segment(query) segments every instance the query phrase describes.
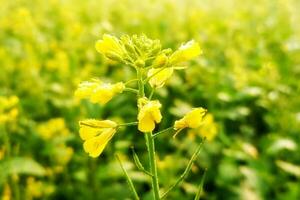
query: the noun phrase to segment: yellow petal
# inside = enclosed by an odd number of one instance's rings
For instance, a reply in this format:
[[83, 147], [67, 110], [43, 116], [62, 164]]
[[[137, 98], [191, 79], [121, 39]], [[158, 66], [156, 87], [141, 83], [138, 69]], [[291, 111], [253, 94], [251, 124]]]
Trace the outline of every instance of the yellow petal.
[[189, 127], [190, 128], [195, 128], [199, 127], [202, 123], [203, 122], [203, 118], [205, 115], [207, 111], [206, 109], [199, 107], [201, 108], [195, 108], [184, 116], [184, 117], [179, 120], [175, 121], [175, 122], [174, 126], [175, 130], [181, 129]]
[[149, 82], [152, 88], [153, 87], [159, 88], [163, 86], [167, 80], [171, 77], [173, 73], [173, 68], [171, 67], [169, 67], [164, 69], [160, 68], [154, 68], [150, 69], [148, 73], [148, 77], [154, 76], [151, 78], [150, 78]]
[[79, 134], [82, 140], [87, 140], [95, 136], [100, 133], [101, 130], [100, 129], [87, 126], [81, 126], [79, 132]]
[[206, 113], [206, 109], [202, 108], [196, 108], [194, 109], [185, 116], [185, 120], [190, 128], [196, 128], [200, 126], [203, 121], [203, 118]]
[[80, 83], [77, 90], [76, 90], [74, 94], [75, 96], [76, 97], [81, 99], [83, 98], [87, 98], [91, 95], [93, 90], [102, 82], [99, 81], [85, 81], [81, 83]]
[[183, 119], [179, 119], [181, 120], [176, 120], [174, 124], [174, 128], [175, 130], [179, 130], [184, 128], [187, 127], [186, 121]]
[[84, 151], [88, 153], [92, 157], [98, 157], [102, 152], [107, 144], [116, 132], [116, 129], [112, 128], [107, 128], [100, 134], [102, 135], [97, 136], [85, 141], [83, 145]]
[[150, 115], [146, 114], [144, 117], [139, 120], [138, 129], [139, 131], [144, 132], [150, 132], [154, 130], [155, 126], [155, 124], [153, 120]]
[[80, 134], [81, 139], [86, 140], [87, 140], [99, 134], [103, 131], [104, 128], [114, 128], [118, 125], [116, 123], [110, 120], [101, 120], [103, 121], [92, 119], [88, 119], [79, 122], [80, 126], [79, 134]]
[[100, 53], [104, 55], [111, 52], [121, 56], [123, 53], [123, 51], [118, 39], [116, 37], [106, 34], [104, 34], [102, 40], [98, 40], [95, 45], [96, 50]]
[[161, 105], [158, 100], [152, 101], [150, 101], [145, 98], [140, 98], [138, 102], [139, 102], [139, 108], [140, 110], [138, 115], [138, 119], [139, 123], [138, 128], [141, 132], [149, 132], [154, 130], [155, 126], [155, 122], [158, 123], [161, 121], [162, 117], [159, 108], [160, 110]]
[[113, 122], [115, 121], [107, 120], [103, 120], [89, 119], [85, 119], [87, 120], [83, 120], [79, 122], [80, 126], [88, 126], [96, 128], [113, 128], [117, 126], [117, 123]]
[[170, 56], [170, 63], [174, 65], [184, 62], [185, 62], [194, 58], [198, 56], [202, 53], [201, 49], [198, 43], [196, 43], [193, 39], [185, 44], [181, 45], [181, 47]]

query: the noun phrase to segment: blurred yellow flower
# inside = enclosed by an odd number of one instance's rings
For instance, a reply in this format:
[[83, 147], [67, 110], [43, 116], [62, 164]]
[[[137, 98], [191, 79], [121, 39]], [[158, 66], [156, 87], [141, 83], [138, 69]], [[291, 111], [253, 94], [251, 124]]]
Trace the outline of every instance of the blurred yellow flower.
[[209, 141], [211, 141], [216, 137], [218, 130], [217, 124], [215, 123], [214, 118], [212, 114], [209, 113], [204, 116], [203, 123], [200, 127], [199, 130], [199, 132], [201, 136], [206, 138]]
[[201, 125], [198, 130], [193, 130], [189, 131], [189, 135], [193, 137], [193, 136], [198, 135], [199, 135], [206, 138], [208, 141], [212, 141], [216, 136], [218, 131], [218, 127], [216, 123], [212, 114], [211, 113], [207, 113], [204, 117]]
[[38, 125], [37, 130], [38, 134], [45, 140], [48, 140], [54, 137], [66, 136], [70, 134], [70, 132], [65, 123], [65, 120], [62, 118], [55, 118], [51, 119], [46, 122], [42, 123]]
[[153, 131], [155, 127], [155, 123], [160, 123], [162, 116], [160, 112], [161, 105], [159, 101], [157, 100], [150, 101], [146, 98], [140, 98], [138, 101], [139, 110], [138, 117], [138, 129], [142, 132], [149, 132]]
[[172, 76], [174, 69], [171, 67], [167, 67], [169, 68], [163, 68], [165, 69], [159, 68], [153, 68], [148, 71], [148, 77], [151, 77], [149, 81], [151, 87], [155, 88], [159, 88], [163, 86], [167, 80], [168, 79]]
[[119, 82], [115, 84], [108, 83], [104, 83], [99, 80], [95, 80], [89, 81], [87, 81], [80, 83], [78, 88], [75, 92], [75, 97], [77, 97], [80, 99], [85, 98], [89, 98], [91, 102], [96, 103], [105, 104], [113, 98], [116, 94], [121, 93], [122, 93], [125, 88], [125, 87], [124, 83], [120, 82]]
[[207, 110], [201, 107], [197, 108], [195, 108], [184, 116], [184, 117], [179, 120], [176, 120], [174, 125], [174, 129], [179, 131], [185, 128], [197, 128], [201, 125], [203, 121], [203, 117], [204, 117], [207, 111]]
[[197, 43], [193, 40], [190, 41], [180, 46], [180, 48], [171, 55], [169, 60], [171, 65], [174, 65], [179, 64], [183, 62], [185, 62], [194, 58], [198, 56], [202, 53], [202, 51], [198, 43]]
[[26, 187], [26, 191], [27, 197], [31, 199], [34, 198], [38, 198], [42, 196], [42, 182], [40, 181], [36, 181], [34, 177], [28, 177], [26, 181], [27, 185]]
[[11, 96], [7, 97], [3, 96], [0, 96], [0, 124], [3, 123], [11, 122], [15, 121], [18, 115], [19, 115], [19, 111], [17, 107], [19, 102], [19, 98], [16, 96]]
[[9, 184], [6, 183], [4, 186], [2, 196], [2, 198], [0, 199], [5, 200], [11, 200], [12, 198], [12, 194], [11, 189], [9, 185]]
[[98, 157], [102, 152], [107, 144], [114, 135], [116, 133], [117, 123], [114, 122], [110, 120], [103, 120], [101, 121], [93, 119], [88, 119], [79, 122], [80, 126], [80, 131], [79, 129], [80, 136], [84, 141], [83, 147], [85, 152], [90, 153], [88, 154], [92, 157]]
[[113, 36], [106, 34], [104, 34], [102, 40], [98, 40], [95, 45], [95, 47], [98, 52], [111, 59], [111, 56], [116, 56], [121, 58], [123, 56], [123, 52], [124, 52], [122, 47], [119, 41], [119, 39]]

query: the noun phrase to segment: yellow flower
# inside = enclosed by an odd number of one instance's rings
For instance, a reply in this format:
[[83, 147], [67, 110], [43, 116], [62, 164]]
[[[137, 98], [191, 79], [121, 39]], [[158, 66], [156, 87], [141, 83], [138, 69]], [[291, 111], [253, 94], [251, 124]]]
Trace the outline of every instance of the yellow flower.
[[107, 144], [114, 135], [116, 133], [116, 129], [117, 125], [115, 122], [108, 120], [103, 120], [101, 121], [93, 119], [86, 119], [88, 120], [80, 121], [80, 131], [79, 131], [81, 139], [85, 141], [83, 145], [84, 151], [88, 153], [92, 157], [98, 157], [102, 152]]
[[122, 93], [125, 88], [125, 87], [124, 83], [120, 82], [119, 82], [115, 84], [107, 83], [103, 83], [99, 80], [94, 80], [90, 81], [86, 81], [80, 84], [78, 88], [75, 92], [75, 97], [77, 97], [80, 99], [85, 98], [89, 98], [91, 102], [96, 103], [105, 104], [113, 98], [116, 94], [121, 93]]
[[80, 99], [87, 98], [89, 98], [95, 88], [102, 83], [100, 80], [94, 79], [91, 81], [85, 81], [79, 84], [78, 88], [75, 92], [74, 94], [75, 96], [76, 97]]
[[193, 129], [188, 132], [190, 137], [194, 138], [197, 135], [199, 135], [206, 138], [208, 141], [212, 141], [216, 136], [218, 132], [218, 127], [216, 123], [212, 114], [208, 113], [204, 116], [201, 126], [196, 130]]
[[204, 117], [207, 111], [207, 110], [201, 107], [199, 108], [195, 108], [184, 116], [184, 117], [179, 120], [176, 120], [174, 125], [174, 129], [177, 130], [178, 130], [176, 134], [174, 136], [181, 130], [185, 128], [197, 128], [201, 125], [203, 121], [203, 117]]
[[171, 65], [174, 65], [179, 64], [183, 62], [185, 62], [194, 58], [198, 56], [202, 53], [202, 51], [198, 43], [196, 43], [193, 39], [185, 44], [181, 45], [180, 48], [171, 55], [169, 60]]
[[12, 122], [16, 120], [19, 113], [18, 107], [19, 99], [17, 96], [10, 96], [8, 97], [0, 96], [0, 124], [10, 122]]
[[118, 57], [122, 57], [124, 52], [122, 47], [119, 41], [116, 37], [106, 34], [104, 34], [102, 40], [98, 40], [95, 45], [96, 50], [100, 53], [104, 55], [109, 58], [111, 57], [108, 55], [113, 55]]
[[169, 68], [163, 68], [165, 69], [159, 68], [153, 68], [148, 71], [148, 77], [151, 77], [149, 81], [150, 85], [155, 88], [159, 88], [163, 86], [167, 80], [168, 79], [172, 76], [173, 72], [174, 71], [172, 67], [167, 67]]
[[203, 120], [203, 125], [199, 128], [199, 132], [201, 136], [206, 138], [208, 141], [212, 141], [215, 137], [217, 135], [218, 129], [217, 125], [214, 120], [214, 118], [212, 114], [208, 113], [209, 114], [206, 114]]
[[160, 123], [162, 116], [160, 112], [161, 105], [158, 100], [150, 101], [148, 99], [144, 98], [140, 98], [138, 101], [139, 110], [138, 119], [138, 129], [142, 132], [149, 132], [153, 131], [155, 127], [155, 123]]

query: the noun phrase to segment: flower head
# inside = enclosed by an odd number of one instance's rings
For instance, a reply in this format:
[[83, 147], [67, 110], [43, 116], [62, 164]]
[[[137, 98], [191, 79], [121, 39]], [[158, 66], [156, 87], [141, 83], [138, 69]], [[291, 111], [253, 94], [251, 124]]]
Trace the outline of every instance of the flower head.
[[176, 120], [174, 125], [174, 129], [177, 130], [181, 130], [185, 128], [197, 128], [201, 125], [203, 121], [203, 117], [204, 117], [207, 111], [207, 110], [201, 107], [199, 108], [195, 108], [184, 116], [184, 117], [179, 120]]
[[81, 99], [84, 98], [89, 98], [91, 102], [96, 103], [105, 104], [113, 98], [116, 94], [121, 93], [122, 93], [125, 88], [125, 87], [124, 83], [120, 82], [119, 82], [115, 84], [108, 83], [104, 83], [99, 80], [94, 80], [90, 81], [81, 82], [78, 88], [75, 92], [75, 96]]
[[180, 64], [180, 63], [188, 61], [198, 56], [202, 53], [202, 51], [198, 43], [196, 43], [193, 39], [185, 44], [181, 45], [180, 48], [171, 55], [169, 60], [172, 65]]
[[149, 101], [148, 99], [144, 98], [140, 98], [138, 101], [138, 105], [140, 110], [138, 114], [138, 129], [142, 132], [149, 132], [153, 131], [155, 127], [155, 123], [160, 123], [162, 116], [160, 112], [161, 105], [158, 100]]
[[148, 71], [148, 77], [151, 77], [149, 81], [151, 87], [158, 88], [162, 87], [168, 79], [172, 76], [173, 72], [174, 71], [172, 67], [168, 67], [170, 68], [163, 68], [165, 69], [159, 68], [153, 68]]
[[79, 132], [81, 139], [85, 141], [84, 142], [83, 147], [85, 152], [90, 153], [88, 154], [92, 157], [98, 157], [102, 152], [107, 144], [114, 135], [116, 132], [117, 125], [115, 122], [108, 120], [103, 120], [101, 121], [93, 119], [86, 119], [88, 120], [81, 121], [79, 122], [80, 126], [80, 128]]

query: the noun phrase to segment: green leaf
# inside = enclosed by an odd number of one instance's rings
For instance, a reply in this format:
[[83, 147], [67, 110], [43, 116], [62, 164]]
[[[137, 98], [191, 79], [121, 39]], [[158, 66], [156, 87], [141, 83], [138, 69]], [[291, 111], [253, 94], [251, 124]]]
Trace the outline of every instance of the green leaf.
[[44, 176], [46, 173], [46, 171], [43, 166], [42, 166], [37, 162], [34, 160], [30, 158], [22, 157], [15, 157], [4, 161], [0, 163], [0, 183], [3, 183], [6, 179], [6, 178], [12, 174], [25, 174], [37, 176]]

